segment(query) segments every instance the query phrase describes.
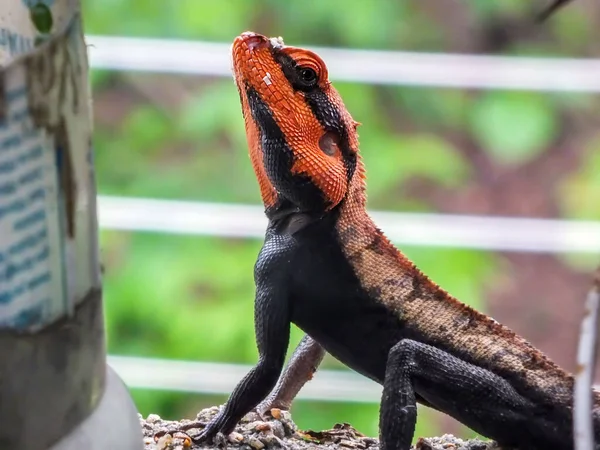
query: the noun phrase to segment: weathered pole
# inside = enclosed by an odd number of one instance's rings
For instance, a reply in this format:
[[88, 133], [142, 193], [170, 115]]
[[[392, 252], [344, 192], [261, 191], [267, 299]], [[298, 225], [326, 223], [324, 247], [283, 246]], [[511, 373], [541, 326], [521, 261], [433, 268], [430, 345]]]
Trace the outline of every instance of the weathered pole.
[[95, 449], [142, 449], [142, 441], [137, 412], [123, 384], [107, 365], [99, 264], [95, 184], [92, 153], [92, 125], [87, 53], [83, 34], [79, 0], [2, 0], [0, 4], [0, 449], [54, 450]]

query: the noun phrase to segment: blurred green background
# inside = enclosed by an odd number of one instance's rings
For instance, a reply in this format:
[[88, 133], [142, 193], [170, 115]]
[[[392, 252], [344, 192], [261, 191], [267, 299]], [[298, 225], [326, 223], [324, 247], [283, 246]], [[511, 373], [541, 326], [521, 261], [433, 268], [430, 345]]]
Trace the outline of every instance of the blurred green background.
[[[367, 167], [369, 208], [385, 210], [600, 219], [600, 133], [597, 98], [588, 94], [462, 90], [335, 83], [355, 119], [363, 123], [359, 129], [362, 153]], [[215, 2], [200, 0], [157, 1], [88, 0], [83, 3], [86, 34], [191, 39], [229, 43], [245, 29], [284, 38], [287, 44], [437, 52], [574, 57], [598, 56], [598, 6], [589, 2], [567, 7], [542, 26], [535, 26], [530, 17], [546, 3], [517, 0], [459, 1], [342, 0], [281, 2], [276, 0]], [[231, 79], [93, 70], [96, 163], [99, 194], [110, 195], [260, 204], [260, 196], [247, 154], [238, 94]], [[261, 241], [102, 230], [101, 239], [109, 354], [252, 364], [257, 360], [253, 327], [253, 266]], [[591, 258], [551, 255], [518, 255], [456, 249], [406, 247], [401, 249], [438, 283], [458, 298], [507, 322], [568, 367], [571, 362], [578, 311], [573, 306], [585, 289]], [[346, 420], [368, 435], [377, 435], [378, 405], [297, 401], [292, 412], [300, 428], [324, 429]], [[155, 413], [168, 418], [192, 417], [199, 409], [224, 402], [227, 397], [132, 389], [132, 393], [141, 414]], [[419, 416], [418, 435], [438, 434], [450, 430], [468, 434], [441, 416], [427, 411]], [[335, 360], [327, 358], [322, 368], [343, 368]], [[297, 343], [302, 333], [294, 328], [291, 347]]]

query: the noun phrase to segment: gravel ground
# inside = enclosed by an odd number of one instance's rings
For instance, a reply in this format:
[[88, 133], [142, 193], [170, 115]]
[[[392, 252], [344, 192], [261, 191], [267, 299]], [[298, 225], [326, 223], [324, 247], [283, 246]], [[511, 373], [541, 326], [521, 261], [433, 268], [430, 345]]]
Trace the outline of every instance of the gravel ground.
[[[255, 413], [248, 414], [228, 437], [220, 440], [230, 448], [244, 450], [268, 450], [272, 449], [301, 450], [346, 450], [350, 449], [367, 450], [379, 450], [378, 440], [363, 435], [348, 424], [337, 424], [330, 430], [321, 431], [299, 430], [292, 420], [290, 413], [274, 409], [272, 413], [273, 417], [263, 420]], [[158, 415], [150, 414], [145, 420], [140, 414], [140, 420], [144, 435], [145, 450], [187, 450], [216, 448], [216, 446], [198, 446], [192, 443], [190, 437], [196, 436], [207, 422], [220, 411], [217, 406], [200, 411], [195, 420], [170, 421], [161, 419]], [[428, 438], [420, 438], [413, 449], [422, 450], [500, 450], [494, 443], [477, 440], [464, 441], [451, 435], [445, 435], [440, 437]], [[178, 430], [183, 428], [186, 432], [178, 432]]]

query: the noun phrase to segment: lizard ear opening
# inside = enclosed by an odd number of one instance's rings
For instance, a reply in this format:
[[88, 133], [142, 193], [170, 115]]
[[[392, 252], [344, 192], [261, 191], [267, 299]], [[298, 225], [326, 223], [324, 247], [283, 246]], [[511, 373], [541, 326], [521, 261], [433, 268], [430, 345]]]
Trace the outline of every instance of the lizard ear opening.
[[332, 131], [328, 131], [324, 134], [323, 134], [319, 140], [319, 148], [327, 155], [333, 157], [341, 157], [341, 152], [339, 147], [340, 139], [338, 134]]

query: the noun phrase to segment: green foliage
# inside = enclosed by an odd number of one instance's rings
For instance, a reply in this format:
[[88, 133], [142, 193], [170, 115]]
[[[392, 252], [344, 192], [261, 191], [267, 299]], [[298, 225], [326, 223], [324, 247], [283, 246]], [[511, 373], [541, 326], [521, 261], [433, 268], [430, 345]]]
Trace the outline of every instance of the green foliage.
[[403, 87], [390, 89], [390, 92], [396, 102], [396, 107], [417, 124], [424, 128], [431, 129], [431, 127], [440, 127], [444, 129], [459, 129], [464, 126], [465, 118], [464, 112], [469, 105], [469, 101], [464, 92], [455, 90], [432, 88], [427, 89], [423, 88]]
[[595, 138], [589, 140], [585, 147], [585, 153], [581, 165], [582, 169], [578, 172], [574, 173], [563, 182], [559, 192], [562, 208], [566, 215], [577, 219], [600, 220], [600, 133], [593, 137]]
[[361, 135], [361, 139], [365, 163], [369, 177], [369, 198], [374, 200], [370, 202], [371, 207], [395, 209], [402, 206], [403, 197], [392, 194], [395, 189], [411, 179], [418, 178], [429, 180], [449, 188], [459, 186], [469, 175], [469, 164], [453, 147], [449, 142], [430, 134], [414, 134], [402, 136], [398, 135], [373, 134], [369, 132]]
[[[105, 232], [102, 240], [104, 248], [119, 247], [128, 249], [127, 254], [104, 254], [107, 267], [107, 276], [105, 281], [109, 346], [114, 342], [128, 341], [130, 337], [140, 336], [132, 341], [131, 346], [121, 351], [133, 355], [230, 362], [255, 360], [257, 354], [253, 339], [253, 322], [246, 319], [253, 316], [253, 265], [260, 246], [258, 241], [215, 240], [211, 238], [141, 234], [123, 235], [123, 233]], [[222, 352], [233, 343], [232, 351]], [[156, 316], [163, 319], [156, 323]], [[110, 296], [112, 291], [120, 294]]]
[[43, 34], [48, 34], [51, 30], [53, 25], [53, 21], [52, 14], [48, 6], [40, 2], [30, 6], [30, 15], [31, 19], [35, 26], [38, 31]]
[[594, 25], [584, 13], [584, 12], [575, 8], [565, 8], [558, 14], [553, 19], [550, 24], [558, 38], [558, 44], [567, 51], [571, 51], [584, 48], [589, 44], [592, 33], [591, 27]]
[[493, 92], [482, 95], [472, 108], [470, 118], [470, 127], [475, 138], [482, 147], [498, 162], [504, 164], [522, 164], [533, 160], [543, 152], [556, 136], [557, 124], [557, 118], [551, 103], [546, 98], [539, 94], [518, 92]]
[[[587, 96], [573, 94], [550, 96], [542, 93], [514, 92], [473, 93], [459, 90], [335, 83], [354, 118], [364, 124], [359, 128], [361, 149], [367, 168], [370, 208], [413, 211], [427, 211], [441, 208], [422, 196], [408, 195], [406, 187], [415, 181], [442, 192], [459, 194], [477, 181], [477, 160], [508, 168], [538, 160], [561, 135], [563, 114], [597, 108]], [[257, 356], [253, 324], [253, 266], [261, 241], [103, 231], [101, 237], [102, 258], [106, 267], [104, 290], [109, 353], [179, 359], [254, 364]], [[175, 77], [177, 96], [163, 78], [148, 74], [133, 76], [94, 70], [91, 75], [96, 103], [95, 160], [100, 194], [257, 204], [261, 201], [247, 151], [238, 93], [231, 79]], [[340, 0], [297, 2], [231, 0], [227, 2], [180, 0], [174, 2], [92, 0], [83, 2], [86, 34], [138, 36], [229, 42], [242, 31], [252, 30], [273, 36], [282, 35], [288, 44], [407, 50], [463, 52], [452, 43], [459, 42], [462, 28], [449, 22], [461, 19], [433, 15], [417, 1], [378, 0], [370, 2]], [[463, 250], [413, 247], [402, 250], [445, 289], [467, 303], [486, 310], [485, 289], [501, 277], [501, 261], [493, 254]], [[561, 205], [567, 216], [600, 218], [596, 199], [600, 197], [600, 143], [591, 140], [581, 170], [573, 174], [560, 188]], [[378, 405], [298, 401], [294, 406], [294, 417], [301, 427], [320, 429], [348, 420], [366, 434], [377, 435]], [[506, 46], [506, 53], [567, 54], [583, 50], [593, 28], [580, 13], [566, 11], [547, 28], [554, 40], [523, 39]], [[134, 389], [134, 398], [142, 414], [153, 412], [172, 418], [193, 416], [199, 408], [224, 402], [227, 397]], [[517, 19], [531, 12], [531, 6], [519, 0], [497, 2], [471, 1], [462, 6], [468, 29], [471, 20], [484, 23], [503, 18]], [[424, 408], [419, 412], [418, 435], [440, 433], [435, 424], [439, 417]], [[140, 79], [161, 95], [140, 99], [134, 86]], [[323, 368], [343, 368], [339, 362], [327, 357]], [[294, 346], [303, 334], [294, 327], [290, 346]], [[110, 98], [111, 111], [105, 111], [101, 98]], [[117, 111], [122, 120], [111, 117]]]

